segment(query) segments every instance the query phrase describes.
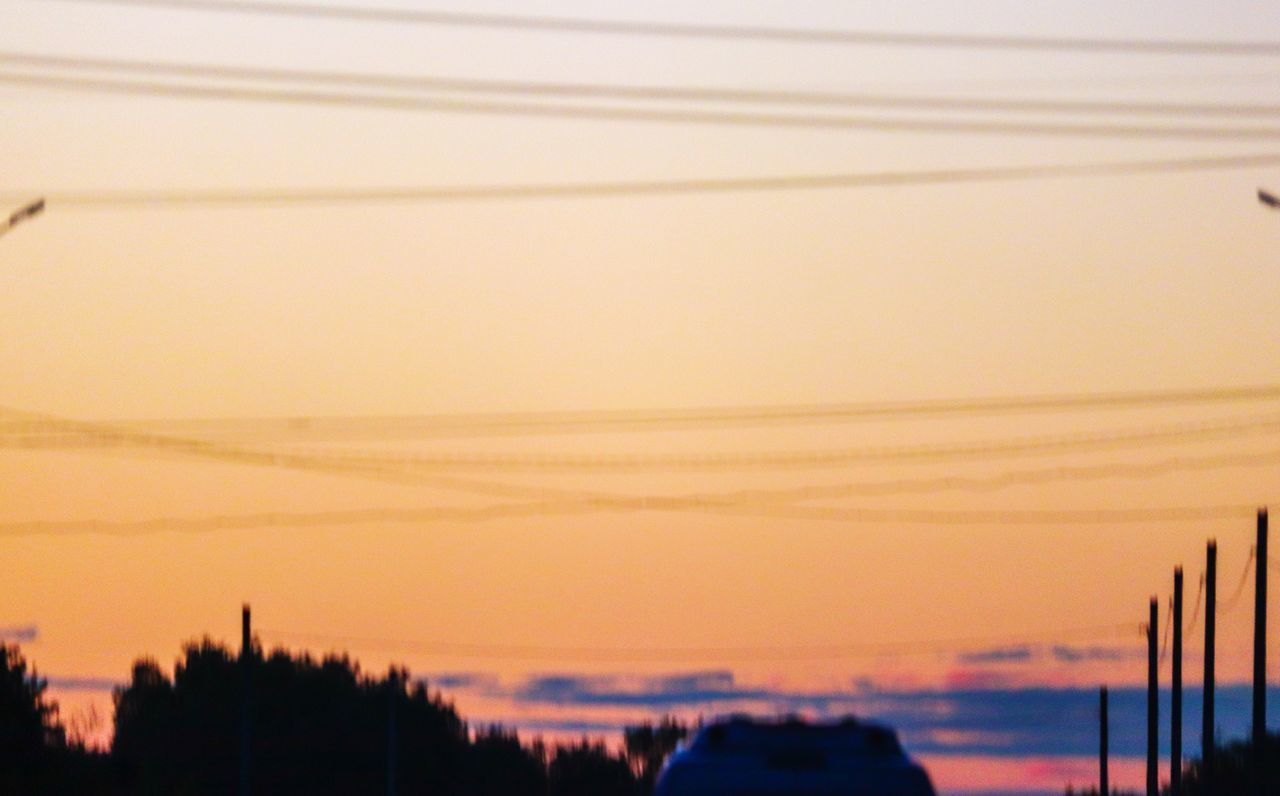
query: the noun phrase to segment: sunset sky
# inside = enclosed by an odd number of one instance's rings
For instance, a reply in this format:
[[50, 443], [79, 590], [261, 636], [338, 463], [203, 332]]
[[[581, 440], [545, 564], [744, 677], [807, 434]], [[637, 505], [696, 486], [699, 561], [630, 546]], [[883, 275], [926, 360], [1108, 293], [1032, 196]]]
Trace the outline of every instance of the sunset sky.
[[[1014, 396], [1212, 390], [1280, 384], [1280, 216], [1257, 203], [1256, 189], [1280, 184], [1280, 9], [1246, 2], [602, 2], [432, 4], [435, 11], [697, 25], [1059, 39], [1269, 43], [1270, 53], [1201, 54], [784, 41], [532, 30], [185, 9], [144, 2], [0, 0], [0, 213], [47, 195], [48, 209], [0, 239], [0, 635], [21, 642], [69, 718], [95, 707], [109, 733], [110, 690], [143, 654], [170, 665], [184, 642], [204, 634], [237, 644], [241, 602], [249, 602], [264, 644], [351, 652], [371, 672], [403, 662], [477, 722], [502, 721], [532, 734], [614, 736], [627, 720], [745, 711], [875, 715], [896, 726], [946, 794], [1048, 792], [1094, 781], [1096, 687], [1113, 687], [1118, 784], [1142, 783], [1146, 601], [1169, 594], [1174, 566], [1184, 566], [1190, 615], [1209, 537], [1219, 540], [1219, 606], [1234, 594], [1250, 557], [1256, 506], [1280, 505], [1280, 388], [1245, 399], [1050, 410], [740, 423], [725, 418], [643, 424], [632, 410], [825, 407]], [[1108, 113], [1021, 112], [542, 96], [294, 84], [38, 64], [31, 56], [513, 82], [1113, 103]], [[204, 192], [325, 192], [880, 174], [1242, 158], [1252, 167], [883, 186], [569, 197], [182, 204]], [[914, 130], [511, 113], [538, 104], [580, 108], [801, 116], [1040, 125], [1035, 131]], [[1247, 730], [1252, 581], [1219, 620], [1220, 721], [1228, 736]], [[449, 415], [490, 415], [522, 427], [502, 433], [441, 425]], [[1230, 105], [1234, 113], [1139, 114], [1136, 103]], [[565, 412], [618, 412], [632, 423], [564, 426]], [[1199, 691], [1188, 692], [1184, 749], [1199, 750]], [[1199, 683], [1200, 638], [1187, 634], [1186, 678]], [[423, 9], [409, 0], [345, 1], [343, 8]], [[303, 101], [300, 92], [365, 96], [363, 103]], [[1271, 684], [1280, 683], [1280, 634], [1272, 627]], [[118, 202], [129, 191], [165, 195], [153, 203]]]

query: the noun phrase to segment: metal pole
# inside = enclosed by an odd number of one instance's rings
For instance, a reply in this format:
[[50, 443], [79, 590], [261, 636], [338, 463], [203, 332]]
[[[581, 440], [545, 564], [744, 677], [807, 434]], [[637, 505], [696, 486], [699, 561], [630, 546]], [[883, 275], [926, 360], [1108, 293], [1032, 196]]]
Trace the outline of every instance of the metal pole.
[[1205, 599], [1204, 656], [1201, 769], [1203, 781], [1207, 788], [1212, 788], [1215, 748], [1215, 652], [1216, 630], [1216, 574], [1217, 556], [1216, 541], [1212, 540], [1207, 544], [1205, 579]]
[[1147, 796], [1159, 796], [1158, 783], [1158, 614], [1158, 599], [1152, 596], [1149, 607], [1148, 638], [1148, 695], [1147, 700], [1148, 716], [1147, 739]]
[[396, 776], [397, 772], [397, 750], [398, 742], [396, 718], [396, 704], [400, 691], [399, 682], [394, 669], [388, 673], [387, 763], [387, 796], [394, 796], [397, 792]]
[[1100, 782], [1099, 793], [1103, 796], [1109, 795], [1108, 757], [1109, 749], [1108, 734], [1109, 730], [1108, 709], [1108, 688], [1104, 685], [1100, 690], [1100, 723], [1099, 778]]
[[1174, 574], [1174, 584], [1172, 625], [1171, 710], [1170, 756], [1170, 791], [1173, 796], [1179, 796], [1181, 789], [1181, 779], [1182, 757], [1181, 753], [1182, 733], [1182, 618], [1183, 571], [1181, 567], [1176, 567]]
[[1253, 674], [1252, 742], [1257, 794], [1262, 794], [1263, 783], [1262, 768], [1265, 761], [1263, 754], [1266, 737], [1266, 705], [1265, 701], [1266, 683], [1267, 588], [1268, 552], [1267, 548], [1268, 526], [1267, 508], [1259, 508], [1257, 515], [1257, 534], [1255, 560], [1255, 612]]
[[252, 650], [250, 606], [246, 603], [242, 607], [242, 641], [240, 653], [240, 662], [242, 685], [242, 708], [239, 791], [240, 796], [251, 796], [251, 779], [250, 775], [251, 757], [252, 676], [251, 671]]

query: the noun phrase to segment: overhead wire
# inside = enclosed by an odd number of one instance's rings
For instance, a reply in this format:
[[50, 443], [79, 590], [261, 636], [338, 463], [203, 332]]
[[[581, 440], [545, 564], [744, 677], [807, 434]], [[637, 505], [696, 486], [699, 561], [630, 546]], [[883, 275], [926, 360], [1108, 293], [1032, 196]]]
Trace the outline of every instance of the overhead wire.
[[[785, 175], [779, 176], [559, 182], [345, 188], [162, 190], [119, 190], [41, 191], [52, 209], [140, 209], [158, 207], [237, 207], [348, 204], [447, 203], [766, 193], [789, 191], [837, 190], [934, 185], [1016, 182], [1034, 180], [1180, 174], [1214, 171], [1265, 168], [1280, 165], [1280, 154], [1266, 153], [1246, 155], [1079, 164], [1056, 164], [1031, 166], [955, 168], [924, 170]], [[5, 200], [29, 196], [30, 192], [0, 194]]]
[[535, 102], [465, 100], [418, 96], [166, 82], [68, 76], [52, 73], [14, 71], [0, 69], [0, 84], [59, 90], [139, 96], [238, 101], [257, 103], [532, 118], [731, 126], [749, 128], [774, 128], [895, 133], [1035, 136], [1212, 141], [1280, 141], [1280, 128], [1258, 126], [1240, 127], [1170, 124], [1036, 122], [848, 114], [832, 115], [594, 105]]
[[[884, 462], [932, 462], [971, 459], [1050, 455], [1073, 452], [1196, 442], [1251, 435], [1280, 433], [1280, 413], [1266, 413], [1219, 420], [1176, 423], [1071, 434], [1041, 435], [951, 443], [827, 449], [644, 454], [519, 454], [463, 453], [401, 454], [378, 451], [347, 451], [319, 454], [277, 449], [240, 449], [236, 455], [269, 463], [272, 457], [311, 457], [307, 460], [345, 469], [437, 471], [482, 470], [517, 471], [664, 471], [832, 468]], [[199, 440], [183, 440], [71, 422], [65, 429], [86, 440], [73, 439], [69, 447], [84, 447], [87, 440], [101, 447], [149, 445], [157, 438], [166, 449], [196, 448], [215, 451], [215, 443]], [[0, 438], [0, 447], [24, 447], [22, 437]]]
[[1270, 117], [1280, 115], [1280, 104], [1239, 104], [968, 97], [950, 95], [936, 96], [800, 90], [721, 88], [703, 86], [631, 85], [500, 80], [422, 75], [398, 75], [184, 63], [47, 55], [0, 50], [0, 64], [58, 70], [115, 72], [136, 75], [314, 85], [358, 87], [365, 90], [517, 95], [586, 99], [849, 107], [856, 108], [1064, 114], [1120, 114], [1124, 115]]
[[477, 507], [433, 506], [414, 508], [383, 508], [306, 512], [263, 512], [219, 515], [158, 517], [144, 520], [115, 520], [93, 519], [20, 521], [0, 523], [0, 536], [51, 536], [96, 535], [125, 537], [164, 533], [199, 534], [269, 527], [287, 529], [393, 524], [476, 523], [502, 519], [564, 516], [599, 511], [601, 506], [614, 510], [681, 512], [702, 512], [743, 517], [857, 525], [983, 526], [1095, 526], [1194, 522], [1248, 518], [1254, 504], [1058, 510], [955, 510], [855, 508], [800, 506], [781, 504], [740, 504], [653, 496], [640, 498], [591, 498], [523, 503], [507, 503]]
[[[445, 507], [378, 509], [283, 514], [273, 512], [205, 517], [173, 517], [123, 522], [94, 520], [78, 521], [8, 523], [0, 526], [0, 532], [13, 535], [81, 533], [128, 534], [167, 532], [202, 532], [264, 526], [307, 527], [336, 524], [483, 521], [506, 517], [584, 513], [603, 509], [643, 511], [704, 511], [751, 516], [854, 523], [908, 523], [938, 525], [989, 524], [1076, 524], [1166, 522], [1230, 518], [1252, 514], [1254, 507], [1228, 505], [1166, 508], [1047, 511], [948, 511], [794, 506], [736, 501], [734, 494], [712, 494], [636, 496], [586, 491], [563, 490], [480, 481], [447, 475], [427, 475], [416, 483], [438, 488], [532, 502], [474, 507]], [[68, 428], [115, 437], [128, 444], [165, 452], [216, 460], [399, 481], [401, 474], [383, 465], [358, 465], [315, 455], [250, 450], [219, 443], [116, 430], [102, 425], [77, 421], [62, 421]], [[4, 410], [12, 416], [52, 420], [48, 416]], [[809, 499], [813, 488], [807, 493], [792, 492], [787, 498]]]
[[1250, 545], [1249, 554], [1239, 580], [1230, 597], [1226, 600], [1219, 604], [1218, 608], [1223, 613], [1228, 613], [1234, 610], [1238, 605], [1248, 579], [1249, 574], [1252, 566], [1256, 560], [1256, 556], [1257, 550], [1255, 545]]
[[1173, 602], [1171, 597], [1168, 601], [1164, 625], [1164, 633], [1158, 657], [1158, 665], [1162, 667], [1165, 662], [1173, 616]]
[[884, 31], [590, 19], [571, 17], [473, 13], [425, 9], [352, 6], [299, 2], [263, 2], [259, 0], [62, 0], [68, 2], [91, 5], [277, 16], [284, 18], [321, 19], [404, 25], [424, 25], [518, 31], [618, 35], [803, 44], [899, 46], [915, 47], [1031, 51], [1106, 52], [1155, 55], [1280, 56], [1280, 43], [1264, 41], [1166, 40], [1135, 38], [1092, 39], [1082, 37], [890, 32]]
[[1184, 634], [1189, 635], [1195, 630], [1198, 621], [1206, 584], [1206, 575], [1202, 572], [1199, 579], [1197, 592], [1193, 609], [1190, 621], [1185, 627]]
[[1133, 623], [1084, 626], [1021, 634], [999, 634], [919, 641], [884, 642], [842, 645], [815, 645], [692, 647], [623, 647], [490, 644], [441, 640], [420, 640], [338, 635], [268, 628], [257, 631], [264, 636], [326, 644], [342, 644], [366, 649], [377, 648], [443, 657], [513, 660], [569, 660], [587, 662], [686, 661], [704, 659], [739, 662], [785, 660], [813, 660], [961, 652], [979, 645], [1042, 642], [1081, 638], [1113, 638], [1132, 630]]
[[[1033, 394], [942, 399], [814, 404], [787, 404], [669, 408], [415, 415], [295, 416], [230, 419], [124, 419], [96, 421], [115, 430], [162, 433], [175, 425], [208, 434], [282, 433], [288, 436], [318, 433], [323, 437], [346, 434], [412, 438], [592, 432], [619, 432], [832, 423], [961, 416], [1132, 409], [1280, 400], [1280, 383], [1237, 386], [1081, 393]], [[66, 432], [66, 420], [0, 407], [0, 437], [16, 435], [30, 436]]]

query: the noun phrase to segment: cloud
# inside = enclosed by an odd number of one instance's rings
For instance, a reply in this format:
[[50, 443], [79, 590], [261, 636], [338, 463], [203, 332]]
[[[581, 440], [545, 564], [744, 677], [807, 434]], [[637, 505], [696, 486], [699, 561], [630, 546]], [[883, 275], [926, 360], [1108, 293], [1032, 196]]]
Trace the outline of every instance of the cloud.
[[1017, 645], [991, 648], [958, 653], [955, 657], [957, 662], [966, 665], [1024, 664], [1047, 660], [1066, 665], [1102, 662], [1114, 662], [1144, 658], [1146, 654], [1145, 648], [1130, 647], [1053, 645], [1045, 646]]
[[425, 676], [421, 681], [426, 685], [440, 689], [472, 691], [483, 689], [493, 689], [498, 687], [500, 683], [499, 678], [491, 673], [477, 672], [443, 672]]
[[1018, 662], [1027, 662], [1033, 659], [1033, 649], [1028, 646], [1015, 646], [1013, 647], [1000, 647], [957, 654], [957, 661], [966, 664], [984, 664]]
[[39, 634], [37, 625], [25, 625], [23, 626], [14, 626], [0, 627], [0, 641], [4, 641], [30, 643], [37, 641]]
[[1112, 662], [1145, 658], [1147, 653], [1144, 649], [1093, 646], [1085, 647], [1076, 647], [1061, 645], [1057, 645], [1051, 648], [1051, 653], [1054, 660], [1063, 663]]
[[[839, 689], [800, 689], [739, 683], [731, 671], [717, 670], [687, 672], [662, 676], [561, 673], [539, 675], [509, 684], [474, 675], [458, 681], [476, 687], [486, 698], [520, 707], [519, 718], [509, 724], [521, 730], [608, 734], [619, 723], [618, 712], [655, 719], [664, 714], [709, 716], [740, 712], [762, 715], [799, 713], [825, 719], [851, 715], [882, 722], [897, 730], [911, 752], [932, 755], [980, 755], [998, 757], [1047, 757], [1084, 756], [1096, 754], [1098, 691], [1091, 687], [1029, 686], [1007, 683], [1004, 676], [977, 669], [941, 688], [896, 687], [884, 690], [863, 679]], [[1118, 756], [1139, 756], [1145, 753], [1146, 689], [1142, 686], [1123, 686], [1110, 689], [1111, 751]], [[1217, 690], [1218, 718], [1224, 737], [1238, 737], [1247, 731], [1250, 688], [1244, 684], [1223, 684]], [[1200, 698], [1198, 689], [1187, 688], [1184, 697], [1184, 749], [1198, 749]], [[1066, 648], [1074, 658], [1110, 660], [1110, 648]], [[1169, 716], [1169, 691], [1161, 692], [1161, 715]], [[1280, 692], [1271, 692], [1272, 709], [1280, 712]], [[555, 716], [538, 716], [542, 709]]]
[[662, 676], [629, 676], [556, 674], [533, 677], [513, 689], [509, 695], [517, 703], [558, 705], [669, 708], [712, 705], [769, 699], [771, 694], [767, 689], [738, 687], [732, 673], [727, 671], [705, 671]]

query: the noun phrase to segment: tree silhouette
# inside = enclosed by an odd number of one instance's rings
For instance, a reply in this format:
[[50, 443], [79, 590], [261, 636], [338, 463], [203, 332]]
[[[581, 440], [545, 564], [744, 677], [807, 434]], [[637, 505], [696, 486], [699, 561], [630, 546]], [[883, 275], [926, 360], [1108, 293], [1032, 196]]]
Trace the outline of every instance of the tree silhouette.
[[19, 793], [30, 790], [47, 780], [51, 766], [51, 750], [64, 744], [65, 737], [57, 723], [56, 706], [45, 699], [46, 682], [38, 677], [34, 671], [28, 672], [26, 662], [17, 645], [0, 644], [0, 790], [6, 793]]
[[[1207, 781], [1203, 761], [1194, 757], [1184, 769], [1181, 785], [1181, 796], [1208, 796], [1212, 794], [1249, 794], [1253, 793], [1280, 794], [1280, 733], [1267, 733], [1261, 755], [1255, 755], [1252, 742], [1247, 740], [1237, 741], [1218, 746], [1215, 753], [1212, 781]], [[1098, 796], [1097, 787], [1077, 791], [1068, 786], [1066, 796]], [[1112, 790], [1113, 796], [1136, 796], [1136, 792]], [[1256, 790], [1257, 777], [1262, 777], [1262, 790]], [[1167, 785], [1162, 790], [1163, 795], [1170, 796], [1171, 791]], [[1261, 771], [1258, 766], [1258, 760], [1262, 761]]]
[[541, 742], [536, 740], [528, 749], [522, 745], [514, 731], [498, 726], [493, 726], [476, 733], [469, 752], [468, 778], [465, 791], [471, 796], [509, 796], [513, 794], [545, 794], [548, 788], [546, 751]]
[[689, 727], [669, 716], [664, 716], [657, 724], [645, 723], [624, 728], [624, 753], [633, 773], [637, 778], [644, 793], [652, 792], [658, 774], [666, 760], [689, 734]]
[[549, 796], [637, 796], [638, 785], [629, 765], [624, 759], [611, 755], [603, 744], [584, 739], [578, 743], [559, 747], [555, 751], [548, 768]]
[[31, 796], [93, 793], [102, 796], [220, 796], [237, 791], [245, 699], [250, 717], [253, 791], [274, 796], [384, 796], [394, 775], [394, 794], [412, 796], [641, 796], [649, 792], [659, 766], [688, 730], [673, 720], [627, 728], [624, 749], [616, 754], [603, 744], [586, 740], [549, 750], [538, 738], [525, 745], [513, 730], [494, 725], [472, 732], [453, 707], [402, 668], [374, 678], [344, 654], [320, 658], [252, 646], [244, 660], [224, 646], [207, 638], [185, 645], [170, 677], [153, 658], [135, 660], [128, 683], [114, 691], [114, 737], [109, 755], [68, 742], [54, 703], [45, 697], [46, 684], [29, 667], [16, 646], [4, 646], [0, 655], [0, 794]]
[[46, 697], [47, 683], [27, 663], [18, 645], [0, 644], [0, 794], [67, 794], [91, 792], [106, 793], [109, 789], [93, 787], [110, 779], [105, 757], [68, 741], [65, 728], [58, 722], [58, 705]]
[[[389, 750], [394, 743], [397, 790], [404, 793], [458, 794], [465, 779], [467, 727], [451, 706], [430, 696], [421, 682], [410, 686], [407, 670], [393, 670], [383, 679], [368, 677], [346, 656], [330, 656], [319, 660], [278, 650], [265, 657], [256, 646], [247, 657], [251, 680], [252, 780], [256, 792], [279, 794], [335, 794], [386, 793]], [[153, 661], [138, 661], [129, 684], [116, 693], [114, 752], [131, 793], [159, 793], [223, 794], [235, 791], [238, 775], [243, 703], [243, 675], [238, 657], [210, 639], [187, 645], [170, 681]]]

